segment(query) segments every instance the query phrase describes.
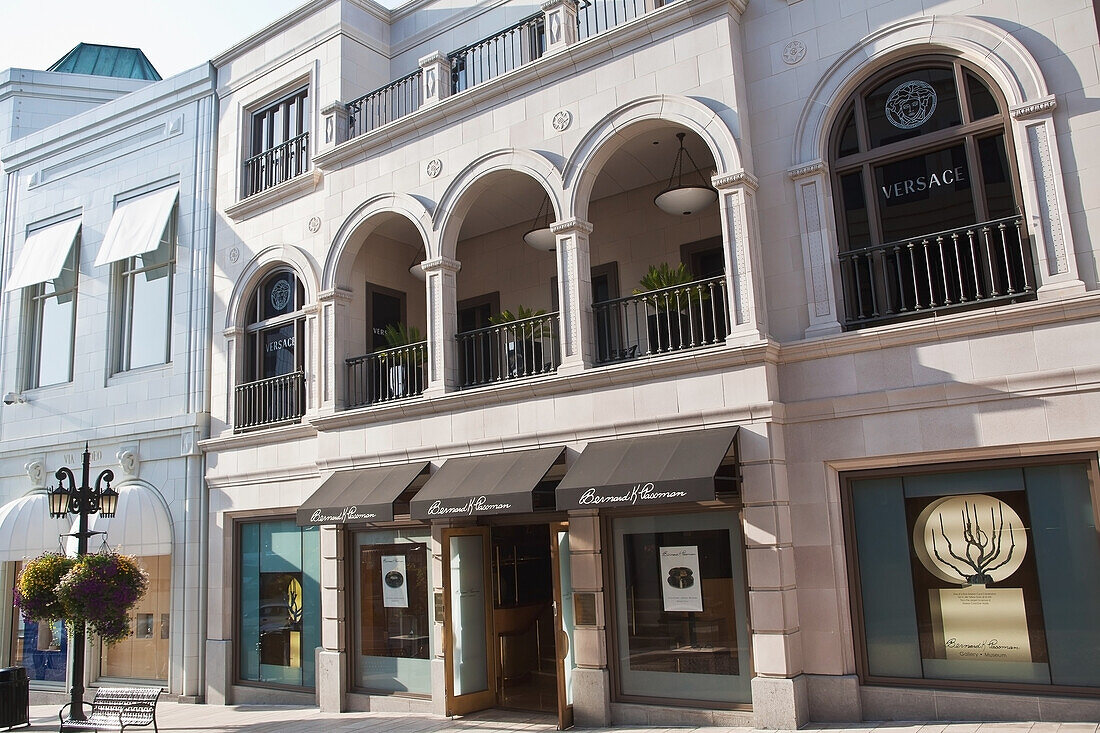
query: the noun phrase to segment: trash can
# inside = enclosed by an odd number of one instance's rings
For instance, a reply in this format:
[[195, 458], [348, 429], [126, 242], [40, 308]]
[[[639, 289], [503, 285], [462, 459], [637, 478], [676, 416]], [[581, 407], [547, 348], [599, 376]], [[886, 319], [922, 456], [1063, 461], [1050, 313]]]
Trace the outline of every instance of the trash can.
[[20, 666], [0, 669], [0, 726], [5, 726], [10, 730], [13, 726], [29, 725], [29, 682], [26, 669]]

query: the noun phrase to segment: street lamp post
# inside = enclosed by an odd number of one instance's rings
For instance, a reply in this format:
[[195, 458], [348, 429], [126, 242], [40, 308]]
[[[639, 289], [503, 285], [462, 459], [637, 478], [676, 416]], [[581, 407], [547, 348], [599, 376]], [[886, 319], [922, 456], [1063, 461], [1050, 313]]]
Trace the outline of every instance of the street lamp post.
[[[56, 471], [57, 487], [49, 492], [50, 517], [63, 518], [68, 514], [75, 514], [79, 520], [78, 531], [69, 535], [77, 538], [77, 558], [86, 555], [88, 551], [88, 541], [91, 536], [102, 533], [89, 531], [89, 516], [97, 512], [105, 518], [113, 517], [117, 508], [118, 494], [110, 486], [115, 474], [110, 470], [103, 470], [97, 477], [93, 486], [89, 484], [90, 464], [90, 454], [86, 443], [82, 461], [82, 483], [77, 487], [73, 472], [67, 467], [61, 467]], [[83, 702], [85, 662], [85, 622], [73, 623], [72, 634], [72, 663], [69, 670], [71, 677], [71, 703], [70, 716], [75, 719], [84, 719]]]

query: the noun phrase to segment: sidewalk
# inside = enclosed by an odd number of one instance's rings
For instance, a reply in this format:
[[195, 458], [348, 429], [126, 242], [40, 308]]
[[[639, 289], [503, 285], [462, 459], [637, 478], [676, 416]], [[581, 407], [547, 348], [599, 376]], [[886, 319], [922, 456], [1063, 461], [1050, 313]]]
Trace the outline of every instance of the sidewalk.
[[[358, 713], [324, 714], [313, 707], [289, 706], [224, 706], [181, 704], [163, 700], [157, 707], [157, 720], [160, 733], [301, 733], [311, 731], [331, 731], [339, 733], [469, 733], [473, 731], [541, 733], [556, 730], [552, 717], [500, 710], [491, 710], [460, 718], [450, 719], [418, 714], [382, 713]], [[848, 729], [812, 725], [811, 729], [841, 732], [847, 730], [863, 733], [879, 730], [883, 733], [1100, 733], [1096, 723], [983, 723], [927, 724], [885, 723], [870, 724]], [[57, 705], [37, 705], [31, 707], [31, 727], [16, 730], [53, 731], [58, 730]], [[618, 733], [663, 733], [667, 731], [705, 733], [748, 733], [749, 728], [676, 728], [627, 726], [608, 730]], [[152, 727], [135, 729], [152, 731]]]

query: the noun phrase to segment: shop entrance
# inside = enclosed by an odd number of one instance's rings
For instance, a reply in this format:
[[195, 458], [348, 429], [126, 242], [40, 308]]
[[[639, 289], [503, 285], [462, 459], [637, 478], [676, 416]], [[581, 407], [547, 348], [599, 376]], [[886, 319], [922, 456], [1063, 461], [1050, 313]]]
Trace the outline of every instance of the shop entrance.
[[565, 523], [446, 529], [443, 534], [445, 579], [447, 714], [462, 714], [493, 706], [558, 714], [560, 728], [572, 726], [572, 602], [568, 560], [568, 531]]

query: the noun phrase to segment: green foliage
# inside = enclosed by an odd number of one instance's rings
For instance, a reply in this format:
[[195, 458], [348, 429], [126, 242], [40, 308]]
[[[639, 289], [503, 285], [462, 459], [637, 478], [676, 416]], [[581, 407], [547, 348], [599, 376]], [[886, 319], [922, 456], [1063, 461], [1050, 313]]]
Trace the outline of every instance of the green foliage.
[[[694, 281], [694, 277], [682, 261], [675, 269], [666, 262], [651, 266], [639, 282], [640, 287], [633, 290], [634, 296], [690, 284]], [[690, 305], [695, 305], [708, 299], [710, 295], [696, 287], [686, 287], [682, 289], [667, 290], [663, 297], [658, 295], [653, 304], [659, 312], [682, 311]]]
[[522, 306], [517, 306], [515, 313], [506, 309], [497, 315], [489, 318], [490, 323], [494, 325], [501, 325], [503, 324], [541, 316], [546, 314], [545, 308], [536, 310]]
[[62, 578], [75, 565], [75, 559], [56, 553], [46, 553], [26, 562], [16, 581], [15, 602], [27, 620], [43, 623], [67, 617], [64, 606], [57, 596], [56, 589]]
[[391, 348], [397, 348], [419, 342], [424, 340], [418, 328], [409, 326], [403, 323], [387, 325], [383, 336], [387, 344]]

